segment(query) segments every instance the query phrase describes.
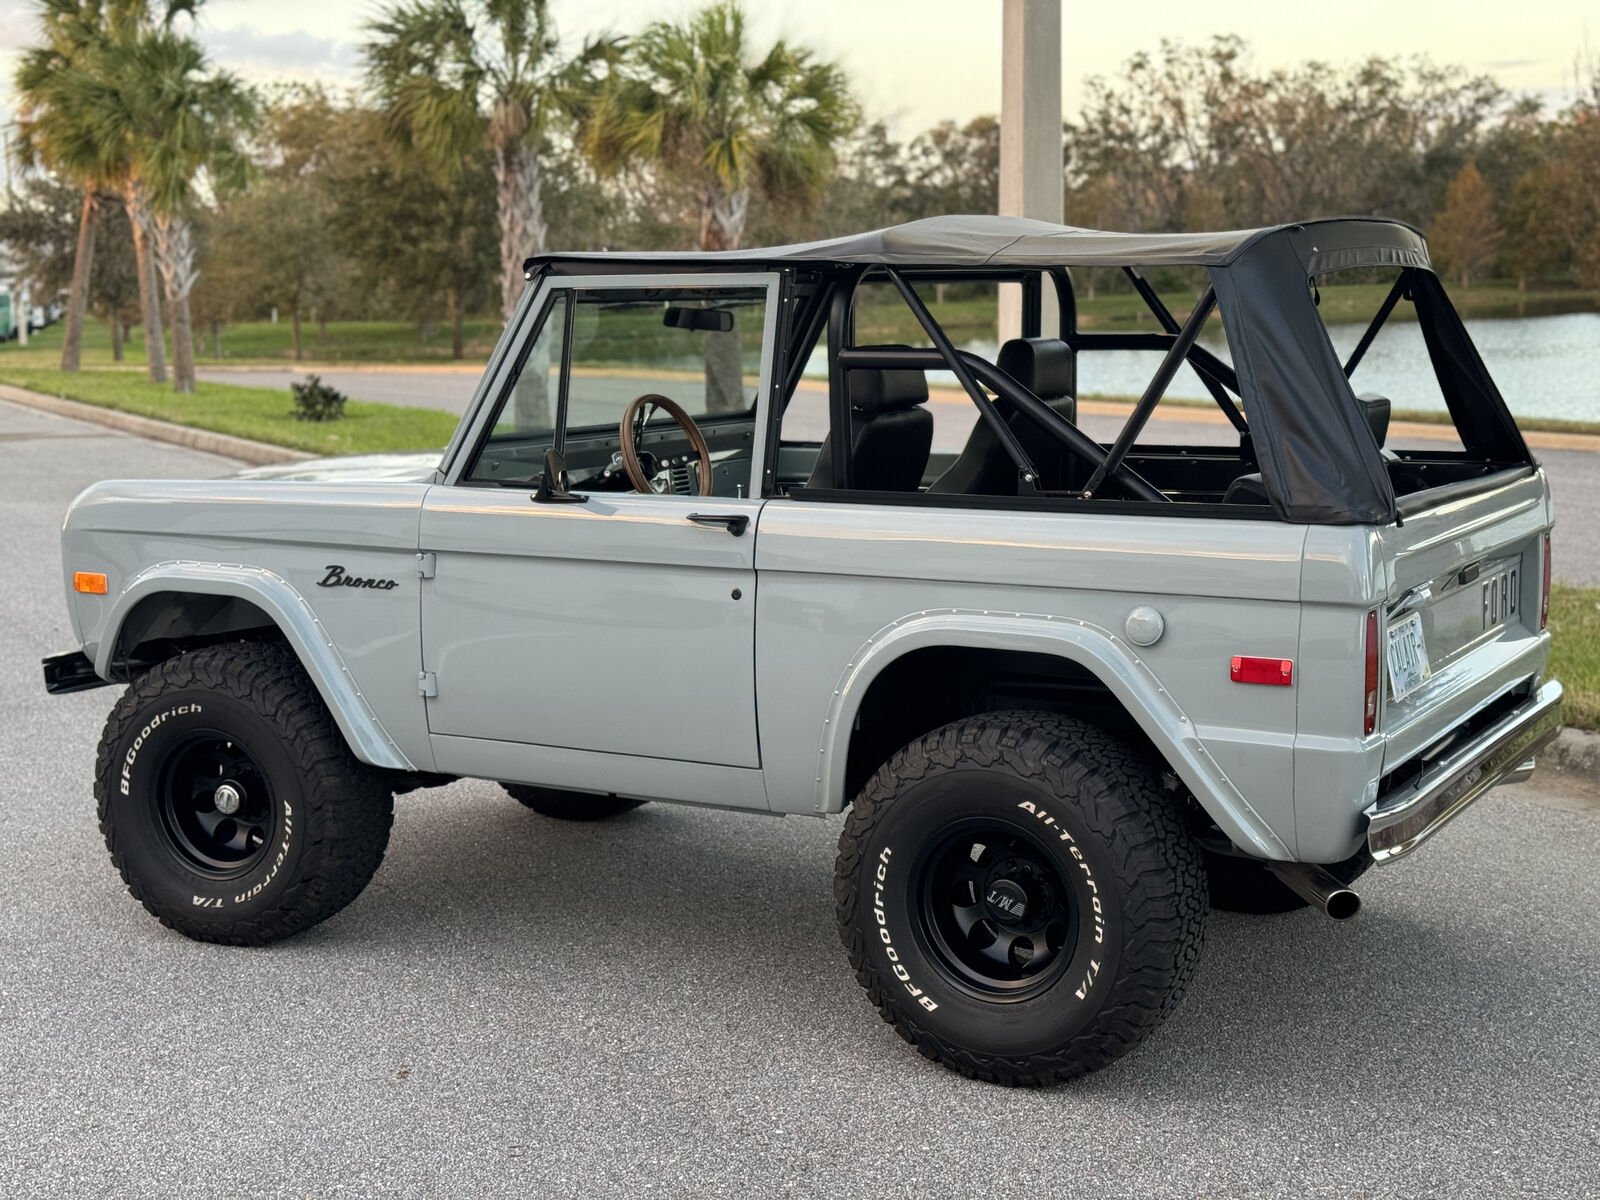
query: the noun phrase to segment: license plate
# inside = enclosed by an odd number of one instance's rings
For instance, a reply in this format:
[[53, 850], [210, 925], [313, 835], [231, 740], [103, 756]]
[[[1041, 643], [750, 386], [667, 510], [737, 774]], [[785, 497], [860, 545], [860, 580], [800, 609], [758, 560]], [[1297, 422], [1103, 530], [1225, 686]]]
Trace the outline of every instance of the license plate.
[[1400, 700], [1414, 691], [1429, 678], [1430, 671], [1420, 614], [1414, 612], [1387, 627], [1387, 658], [1391, 695], [1393, 699]]

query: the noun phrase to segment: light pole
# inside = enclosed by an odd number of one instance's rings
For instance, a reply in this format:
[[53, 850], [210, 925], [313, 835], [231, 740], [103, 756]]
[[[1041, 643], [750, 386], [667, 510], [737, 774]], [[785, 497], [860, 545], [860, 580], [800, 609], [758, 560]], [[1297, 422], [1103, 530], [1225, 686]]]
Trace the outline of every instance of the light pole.
[[[1062, 53], [1060, 0], [1004, 0], [1003, 15], [999, 204], [1000, 215], [1029, 217], [1060, 224], [1063, 214], [1062, 102], [1061, 97]], [[1021, 335], [1021, 286], [1007, 283], [1000, 288], [999, 335], [1001, 341]], [[1053, 335], [1060, 319], [1052, 287], [1044, 291], [1043, 333]]]

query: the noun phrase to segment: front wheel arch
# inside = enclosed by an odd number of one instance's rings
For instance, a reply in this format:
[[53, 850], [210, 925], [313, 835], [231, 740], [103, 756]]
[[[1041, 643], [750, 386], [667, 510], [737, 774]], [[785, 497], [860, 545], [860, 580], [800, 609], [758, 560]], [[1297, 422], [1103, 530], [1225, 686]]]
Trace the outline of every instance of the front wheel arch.
[[[247, 640], [281, 639], [299, 660], [356, 758], [372, 766], [410, 773], [419, 770], [399, 748], [360, 693], [346, 665], [305, 598], [283, 578], [264, 568], [186, 562], [162, 564], [136, 578], [122, 594], [101, 625], [100, 635], [91, 652], [97, 674], [106, 679], [119, 679], [118, 649], [135, 637], [139, 626], [129, 626], [130, 617], [142, 610], [141, 622], [185, 620], [173, 615], [188, 605], [196, 614], [191, 623], [204, 623], [199, 608], [221, 608], [241, 619], [256, 620], [252, 612], [269, 622], [218, 634], [211, 643], [237, 637]], [[168, 642], [166, 657], [194, 648]]]

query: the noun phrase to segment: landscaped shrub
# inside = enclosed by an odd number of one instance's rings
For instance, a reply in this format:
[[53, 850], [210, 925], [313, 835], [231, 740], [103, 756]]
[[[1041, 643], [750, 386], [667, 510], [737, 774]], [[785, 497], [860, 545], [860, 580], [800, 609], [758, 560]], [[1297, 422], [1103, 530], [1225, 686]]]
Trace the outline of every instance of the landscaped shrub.
[[291, 383], [291, 390], [295, 403], [294, 418], [301, 420], [321, 422], [341, 419], [347, 398], [345, 394], [330, 386], [322, 384], [318, 375], [312, 374], [303, 382]]

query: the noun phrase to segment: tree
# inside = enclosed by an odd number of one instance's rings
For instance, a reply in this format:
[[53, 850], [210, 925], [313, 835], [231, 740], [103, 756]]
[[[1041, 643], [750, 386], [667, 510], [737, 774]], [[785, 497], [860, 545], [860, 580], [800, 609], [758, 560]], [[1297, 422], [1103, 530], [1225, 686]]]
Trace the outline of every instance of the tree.
[[462, 359], [465, 353], [464, 319], [467, 313], [500, 301], [495, 182], [489, 152], [481, 147], [464, 161], [453, 178], [445, 181], [383, 135], [383, 117], [370, 110], [352, 107], [338, 110], [327, 134], [318, 140], [327, 155], [321, 176], [331, 204], [330, 229], [338, 253], [370, 304], [379, 299], [425, 326], [442, 318], [451, 330], [451, 356]]
[[99, 124], [100, 110], [108, 85], [101, 72], [102, 61], [95, 52], [108, 35], [102, 6], [92, 0], [38, 0], [37, 13], [45, 42], [25, 53], [14, 77], [20, 104], [20, 147], [25, 164], [42, 163], [60, 178], [78, 188], [80, 213], [69, 288], [61, 370], [74, 372], [80, 368], [83, 322], [87, 310], [95, 244], [98, 196], [118, 174], [120, 160], [117, 142], [103, 136]]
[[1506, 233], [1502, 258], [1510, 272], [1517, 280], [1519, 293], [1525, 290], [1528, 278], [1538, 278], [1559, 267], [1570, 254], [1570, 248], [1564, 243], [1561, 210], [1564, 191], [1559, 171], [1549, 164], [1541, 164], [1525, 171], [1515, 182], [1503, 210]]
[[481, 149], [490, 152], [496, 184], [502, 313], [508, 319], [524, 287], [522, 261], [545, 250], [546, 225], [542, 205], [540, 148], [556, 122], [579, 113], [593, 92], [599, 68], [615, 59], [620, 44], [609, 36], [589, 40], [573, 58], [561, 58], [546, 0], [402, 0], [366, 27], [374, 37], [365, 47], [368, 80], [387, 118], [389, 133], [411, 158], [447, 181], [456, 181]]
[[[693, 196], [698, 218], [698, 247], [705, 251], [737, 250], [746, 225], [752, 190], [790, 209], [815, 205], [833, 168], [835, 148], [856, 124], [857, 112], [841, 68], [781, 39], [758, 59], [747, 39], [743, 10], [735, 0], [717, 0], [681, 23], [657, 22], [646, 27], [607, 86], [588, 124], [588, 144], [599, 165], [608, 170], [634, 163]], [[745, 406], [738, 331], [707, 334], [704, 345], [708, 411], [731, 410]]]
[[1474, 162], [1469, 162], [1449, 185], [1443, 207], [1430, 229], [1429, 238], [1432, 254], [1443, 268], [1456, 273], [1463, 288], [1469, 287], [1474, 276], [1492, 266], [1497, 256], [1504, 233], [1497, 220], [1493, 193]]
[[246, 163], [240, 149], [241, 138], [256, 112], [253, 98], [232, 74], [212, 71], [200, 43], [168, 26], [141, 30], [119, 48], [109, 124], [129, 132], [128, 195], [137, 197], [141, 210], [148, 210], [154, 234], [154, 256], [167, 301], [173, 347], [173, 387], [180, 393], [193, 393], [196, 385], [190, 295], [198, 276], [191, 207], [196, 201], [198, 176], [206, 172], [213, 193], [242, 183]]
[[[82, 198], [77, 187], [46, 175], [34, 174], [24, 178], [7, 208], [0, 210], [0, 237], [18, 274], [27, 281], [35, 295], [52, 296], [69, 289], [77, 262]], [[136, 294], [131, 248], [125, 237], [118, 237], [120, 201], [114, 193], [98, 193], [95, 198], [97, 217], [94, 226], [95, 240], [85, 309], [104, 315], [110, 325], [114, 358], [122, 360], [121, 336], [128, 309]]]
[[746, 35], [744, 12], [736, 0], [716, 0], [681, 23], [657, 22], [648, 26], [631, 45], [622, 68], [612, 76], [588, 125], [588, 146], [604, 169], [634, 164], [659, 172], [689, 191], [696, 201], [700, 250], [738, 249], [745, 226], [752, 189], [793, 202], [814, 202], [831, 174], [836, 148], [855, 126], [858, 113], [841, 68], [781, 39], [757, 59]]

